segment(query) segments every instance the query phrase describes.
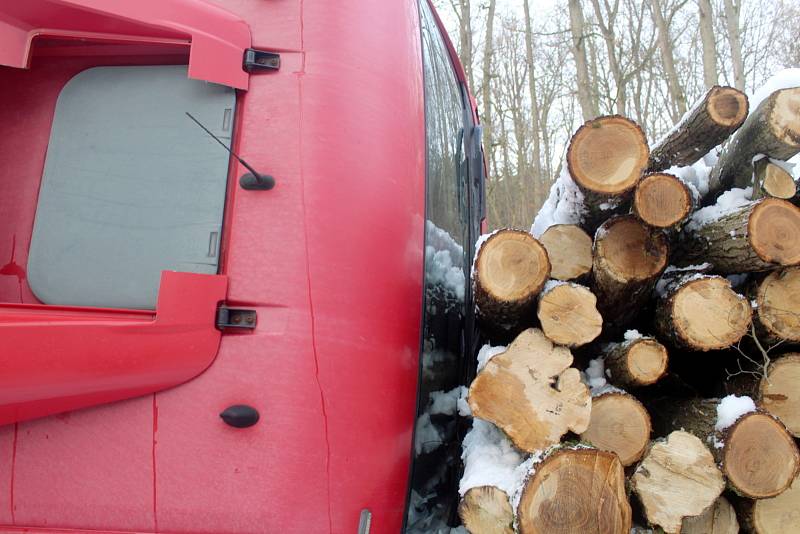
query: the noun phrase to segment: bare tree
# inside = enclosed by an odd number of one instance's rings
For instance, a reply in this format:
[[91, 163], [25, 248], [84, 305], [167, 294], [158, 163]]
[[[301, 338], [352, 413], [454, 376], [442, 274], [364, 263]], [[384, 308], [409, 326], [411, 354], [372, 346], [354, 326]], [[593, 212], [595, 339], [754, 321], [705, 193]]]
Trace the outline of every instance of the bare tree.
[[533, 175], [532, 186], [534, 197], [537, 197], [537, 184], [542, 178], [540, 131], [541, 131], [540, 118], [539, 99], [537, 95], [536, 86], [535, 64], [533, 50], [533, 35], [530, 14], [529, 0], [524, 0], [523, 6], [524, 10], [525, 28], [525, 56], [529, 71], [528, 80], [528, 88], [531, 110], [531, 117], [533, 148], [532, 161], [533, 159]]
[[664, 17], [660, 0], [651, 0], [652, 11], [655, 24], [658, 30], [658, 41], [669, 93], [674, 107], [673, 120], [676, 121], [687, 112], [687, 108], [686, 99], [682, 89], [674, 63], [673, 49], [670, 37], [668, 24]]
[[614, 0], [612, 5], [607, 0], [603, 0], [605, 8], [605, 14], [600, 6], [599, 0], [591, 0], [597, 23], [601, 31], [606, 47], [609, 66], [611, 72], [616, 86], [614, 101], [616, 112], [621, 115], [626, 115], [626, 89], [627, 81], [622, 72], [619, 61], [616, 47], [617, 39], [614, 29], [619, 11], [620, 0]]
[[598, 114], [597, 107], [591, 93], [591, 85], [585, 48], [584, 19], [580, 0], [568, 0], [570, 19], [570, 28], [572, 36], [572, 51], [576, 67], [577, 79], [577, 90], [579, 103], [582, 110], [584, 120], [587, 121], [593, 118]]
[[744, 66], [742, 58], [742, 50], [739, 20], [739, 16], [741, 8], [741, 1], [731, 0], [724, 0], [724, 7], [725, 19], [731, 55], [731, 60], [733, 71], [734, 87], [740, 90], [745, 90], [745, 85]]
[[[490, 0], [487, 14], [483, 56], [482, 69], [482, 90], [484, 126], [485, 138], [491, 147], [492, 139], [492, 93], [491, 89], [492, 67], [492, 61], [494, 42], [494, 22], [496, 6], [496, 0]], [[493, 157], [493, 150], [488, 150], [487, 155], [489, 160], [490, 168]]]
[[708, 88], [718, 84], [716, 44], [713, 26], [713, 14], [711, 0], [698, 0], [699, 22], [699, 26], [702, 45], [702, 50], [704, 82], [705, 87]]

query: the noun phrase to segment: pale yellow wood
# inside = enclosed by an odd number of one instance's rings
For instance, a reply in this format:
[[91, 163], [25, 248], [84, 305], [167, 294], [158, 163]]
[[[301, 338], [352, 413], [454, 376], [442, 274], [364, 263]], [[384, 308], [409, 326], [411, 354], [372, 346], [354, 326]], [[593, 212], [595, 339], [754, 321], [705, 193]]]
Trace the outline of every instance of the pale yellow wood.
[[791, 267], [770, 273], [758, 286], [756, 293], [756, 299], [757, 307], [755, 312], [761, 325], [765, 328], [767, 337], [777, 339], [766, 339], [770, 343], [775, 343], [781, 339], [797, 342], [800, 342], [800, 267]]
[[800, 353], [790, 353], [771, 363], [768, 374], [760, 383], [760, 406], [781, 420], [792, 435], [800, 438]]
[[754, 503], [752, 511], [752, 521], [753, 531], [759, 534], [787, 534], [800, 532], [800, 480], [795, 479], [791, 487], [774, 498], [759, 500]]
[[682, 431], [673, 431], [666, 440], [654, 443], [637, 468], [631, 479], [632, 484], [643, 505], [645, 514], [649, 522], [662, 528], [669, 534], [680, 533], [683, 517], [699, 515], [719, 497], [725, 485], [722, 474], [715, 464], [712, 454], [703, 442], [692, 434]]
[[550, 226], [540, 237], [540, 241], [547, 251], [551, 265], [551, 278], [566, 281], [577, 279], [589, 273], [592, 266], [592, 239], [586, 232], [577, 225], [563, 224]]
[[688, 517], [684, 518], [681, 534], [738, 534], [740, 530], [735, 511], [733, 507], [725, 497], [721, 496], [716, 502], [699, 516]]
[[505, 432], [518, 448], [532, 453], [557, 443], [568, 430], [577, 433], [584, 432], [589, 423], [591, 408], [591, 399], [588, 388], [581, 382], [579, 370], [571, 367], [573, 357], [568, 348], [556, 346], [538, 329], [526, 329], [514, 340], [505, 352], [494, 356], [479, 373], [470, 386], [468, 401], [474, 416], [492, 422]]
[[514, 534], [513, 524], [514, 518], [513, 511], [509, 502], [508, 496], [504, 491], [492, 486], [480, 486], [467, 490], [459, 506], [459, 515], [463, 524], [471, 534]]
[[603, 394], [593, 398], [590, 423], [586, 431], [580, 435], [581, 439], [600, 449], [616, 453], [624, 467], [630, 465], [641, 459], [650, 438], [651, 424], [649, 413], [634, 396], [617, 392]]
[[563, 283], [543, 292], [540, 296], [537, 315], [545, 335], [555, 343], [571, 347], [577, 347], [587, 344], [599, 336], [602, 330], [603, 318], [597, 310], [597, 298], [588, 288], [572, 283]]

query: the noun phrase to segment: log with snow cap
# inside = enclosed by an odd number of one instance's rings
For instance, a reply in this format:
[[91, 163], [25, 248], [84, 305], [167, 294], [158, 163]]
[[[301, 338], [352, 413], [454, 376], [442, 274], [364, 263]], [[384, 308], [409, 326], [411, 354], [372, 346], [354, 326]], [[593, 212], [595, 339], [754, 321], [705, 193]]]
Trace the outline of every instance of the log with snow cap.
[[724, 349], [738, 342], [749, 330], [751, 324], [752, 312], [749, 301], [732, 290], [729, 279], [714, 275], [707, 275], [697, 271], [676, 269], [666, 272], [655, 288], [658, 294], [654, 324], [660, 338], [671, 343], [675, 347], [696, 351], [704, 351]]
[[752, 398], [730, 395], [720, 400], [716, 399], [664, 400], [651, 407], [651, 413], [655, 419], [656, 431], [666, 432], [670, 429], [682, 429], [696, 436], [708, 445], [716, 461], [720, 464], [729, 486], [737, 495], [753, 499], [773, 498], [788, 489], [800, 469], [800, 453], [792, 437], [781, 422], [767, 412], [758, 410]]
[[716, 272], [726, 274], [765, 271], [800, 264], [800, 208], [787, 201], [774, 198], [766, 198], [755, 201], [748, 200], [752, 192], [750, 188], [732, 190], [721, 196], [717, 204], [699, 210], [694, 213], [681, 234], [678, 246], [672, 257], [682, 265], [706, 261], [712, 264]]
[[748, 114], [748, 100], [746, 95], [734, 88], [715, 86], [696, 102], [690, 111], [663, 137], [652, 146], [648, 167], [651, 172], [661, 171], [675, 165], [686, 166], [697, 162], [702, 156], [721, 143], [742, 125]]
[[709, 177], [709, 190], [704, 200], [704, 204], [711, 204], [721, 193], [732, 187], [743, 188], [752, 185], [753, 165], [753, 158], [760, 154], [779, 160], [788, 160], [800, 151], [800, 87], [776, 90], [760, 103], [750, 114], [742, 126], [725, 146]]
[[517, 333], [519, 326], [531, 326], [535, 320], [536, 298], [550, 276], [550, 263], [545, 248], [528, 232], [510, 229], [504, 229], [494, 232], [482, 241], [477, 249], [473, 269], [473, 278], [478, 315], [482, 322], [493, 330], [503, 333]]
[[649, 150], [646, 138], [640, 127], [634, 122], [622, 116], [615, 115], [601, 117], [588, 121], [575, 132], [570, 141], [566, 158], [568, 171], [574, 182], [583, 194], [583, 219], [582, 224], [589, 232], [593, 232], [603, 221], [613, 214], [625, 212], [630, 204], [630, 195], [640, 179], [647, 165]]

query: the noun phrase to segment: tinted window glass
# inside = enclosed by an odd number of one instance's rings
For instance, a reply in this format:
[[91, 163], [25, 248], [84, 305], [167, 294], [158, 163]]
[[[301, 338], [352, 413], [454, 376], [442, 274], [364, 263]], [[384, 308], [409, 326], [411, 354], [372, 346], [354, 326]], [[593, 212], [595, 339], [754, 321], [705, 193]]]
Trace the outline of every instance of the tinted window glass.
[[420, 4], [424, 74], [427, 152], [425, 264], [423, 342], [411, 494], [407, 533], [436, 532], [454, 520], [457, 502], [458, 460], [460, 456], [460, 442], [455, 402], [460, 392], [457, 388], [462, 381], [462, 362], [465, 344], [465, 316], [470, 306], [469, 265], [471, 261], [470, 202], [464, 133], [465, 109], [461, 86], [456, 77], [447, 48], [427, 3], [423, 0]]

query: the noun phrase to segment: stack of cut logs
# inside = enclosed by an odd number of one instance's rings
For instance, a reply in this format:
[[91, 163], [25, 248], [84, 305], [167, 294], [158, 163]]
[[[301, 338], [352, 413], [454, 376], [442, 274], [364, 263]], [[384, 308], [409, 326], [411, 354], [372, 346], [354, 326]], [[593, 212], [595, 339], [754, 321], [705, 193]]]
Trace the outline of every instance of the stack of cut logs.
[[[553, 224], [537, 237], [526, 231], [504, 228], [480, 239], [474, 261], [473, 282], [479, 322], [489, 345], [502, 346], [484, 360], [469, 388], [467, 402], [477, 423], [494, 425], [523, 460], [515, 471], [518, 486], [500, 483], [463, 488], [459, 514], [470, 533], [577, 534], [627, 534], [634, 532], [787, 534], [800, 531], [800, 455], [795, 439], [800, 435], [800, 353], [790, 352], [800, 340], [800, 216], [795, 182], [782, 164], [800, 151], [800, 88], [779, 89], [750, 111], [746, 95], [730, 87], [713, 87], [673, 130], [651, 149], [639, 125], [621, 116], [604, 116], [587, 122], [574, 133], [567, 152], [566, 186], [553, 187], [548, 203], [572, 202], [581, 213], [578, 224]], [[671, 168], [691, 166], [720, 144], [722, 148], [704, 186], [696, 187]], [[753, 408], [736, 412], [726, 425], [721, 397], [752, 401]], [[751, 196], [731, 205], [732, 189], [752, 187]]]

